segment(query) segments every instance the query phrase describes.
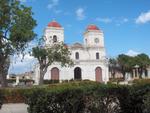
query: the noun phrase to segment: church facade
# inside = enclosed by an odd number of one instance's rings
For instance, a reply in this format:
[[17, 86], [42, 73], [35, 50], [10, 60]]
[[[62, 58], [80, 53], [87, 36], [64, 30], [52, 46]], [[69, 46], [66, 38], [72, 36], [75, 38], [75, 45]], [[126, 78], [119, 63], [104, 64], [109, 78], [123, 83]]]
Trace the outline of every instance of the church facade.
[[[51, 80], [61, 80], [59, 81], [66, 80], [88, 80], [106, 83], [109, 79], [108, 70], [108, 62], [106, 58], [106, 55], [104, 43], [104, 35], [102, 31], [95, 25], [88, 25], [86, 29], [83, 36], [83, 43], [75, 43], [71, 45], [68, 45], [69, 51], [70, 49], [71, 54], [70, 56], [74, 63], [74, 66], [72, 67], [61, 67], [60, 63], [54, 63], [48, 67], [47, 71], [44, 77], [44, 79]], [[64, 33], [64, 29], [58, 22], [54, 21], [53, 21], [48, 24], [44, 31], [44, 35], [45, 45], [47, 46], [51, 46], [55, 43], [60, 42], [64, 42], [64, 37], [65, 39]], [[38, 65], [35, 70], [35, 81], [37, 85], [39, 81], [39, 72]]]

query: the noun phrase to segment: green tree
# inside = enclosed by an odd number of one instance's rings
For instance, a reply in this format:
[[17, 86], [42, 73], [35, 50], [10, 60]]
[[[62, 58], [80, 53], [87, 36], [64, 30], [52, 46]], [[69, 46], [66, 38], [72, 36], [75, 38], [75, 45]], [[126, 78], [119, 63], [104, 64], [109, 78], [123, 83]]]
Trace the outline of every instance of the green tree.
[[27, 7], [21, 4], [20, 3], [19, 1], [15, 0], [0, 0], [0, 78], [1, 84], [3, 87], [7, 86], [6, 76], [8, 73], [8, 71], [10, 63], [10, 56], [24, 51], [27, 46], [27, 43], [35, 38], [36, 35], [33, 30], [36, 25], [36, 21], [34, 20], [32, 16], [33, 14], [30, 7]]
[[139, 65], [139, 69], [140, 77], [143, 76], [141, 75], [146, 73], [146, 70], [149, 65], [150, 67], [150, 60], [149, 56], [143, 53], [141, 54], [137, 54], [139, 55], [135, 56], [135, 63], [134, 61], [135, 65]]
[[61, 66], [69, 66], [73, 65], [73, 63], [71, 59], [70, 58], [70, 51], [69, 51], [67, 46], [66, 45], [62, 43], [57, 43], [59, 44], [55, 44], [52, 46], [48, 47], [44, 46], [46, 47], [40, 47], [38, 46], [33, 48], [32, 51], [33, 56], [38, 59], [39, 65], [40, 75], [40, 79], [39, 84], [43, 84], [43, 80], [44, 76], [47, 71], [48, 66], [55, 62], [57, 62], [61, 63]]
[[116, 71], [119, 71], [120, 70], [119, 67], [117, 59], [113, 58], [110, 58], [109, 61], [109, 71], [110, 71], [113, 78], [115, 78]]
[[132, 72], [132, 68], [134, 64], [134, 59], [133, 61], [134, 58], [130, 56], [123, 54], [117, 56], [119, 57], [117, 58], [119, 66], [120, 66], [121, 70], [122, 73], [125, 78], [126, 71], [127, 72], [131, 73]]

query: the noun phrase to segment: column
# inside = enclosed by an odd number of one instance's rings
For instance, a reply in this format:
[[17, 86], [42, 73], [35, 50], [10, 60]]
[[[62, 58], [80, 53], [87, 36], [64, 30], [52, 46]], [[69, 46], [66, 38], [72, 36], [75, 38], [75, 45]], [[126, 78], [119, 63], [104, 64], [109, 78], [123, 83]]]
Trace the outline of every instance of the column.
[[135, 69], [133, 69], [133, 80], [135, 77]]
[[147, 78], [149, 78], [150, 80], [150, 68], [147, 69], [147, 75], [148, 73]]

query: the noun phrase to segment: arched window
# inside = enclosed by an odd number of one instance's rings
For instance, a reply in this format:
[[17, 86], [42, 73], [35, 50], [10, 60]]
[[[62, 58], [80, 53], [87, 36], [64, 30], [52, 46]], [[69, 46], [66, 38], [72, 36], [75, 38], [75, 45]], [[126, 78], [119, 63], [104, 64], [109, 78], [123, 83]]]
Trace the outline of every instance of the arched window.
[[75, 58], [78, 59], [79, 59], [79, 53], [77, 51], [75, 54]]
[[53, 37], [53, 43], [57, 42], [57, 36], [55, 34]]
[[99, 53], [97, 51], [96, 55], [96, 59], [99, 59]]

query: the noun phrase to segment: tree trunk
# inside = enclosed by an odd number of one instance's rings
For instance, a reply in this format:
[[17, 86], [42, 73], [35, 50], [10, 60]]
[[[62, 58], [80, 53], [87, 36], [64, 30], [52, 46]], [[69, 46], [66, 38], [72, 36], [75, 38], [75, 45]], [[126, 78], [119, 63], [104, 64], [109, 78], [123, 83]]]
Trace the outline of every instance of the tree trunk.
[[7, 80], [6, 77], [8, 75], [4, 72], [0, 71], [0, 75], [1, 87], [7, 87]]
[[2, 58], [1, 56], [0, 63], [0, 77], [1, 87], [7, 87], [7, 81], [6, 76], [7, 78], [8, 70], [10, 65], [10, 61], [9, 57], [5, 58], [4, 57]]
[[39, 85], [42, 85], [44, 82], [44, 76], [47, 71], [48, 65], [49, 64], [45, 65], [44, 67], [42, 66], [40, 66], [40, 76]]
[[40, 68], [40, 76], [39, 85], [42, 85], [43, 84], [44, 74], [43, 69]]

